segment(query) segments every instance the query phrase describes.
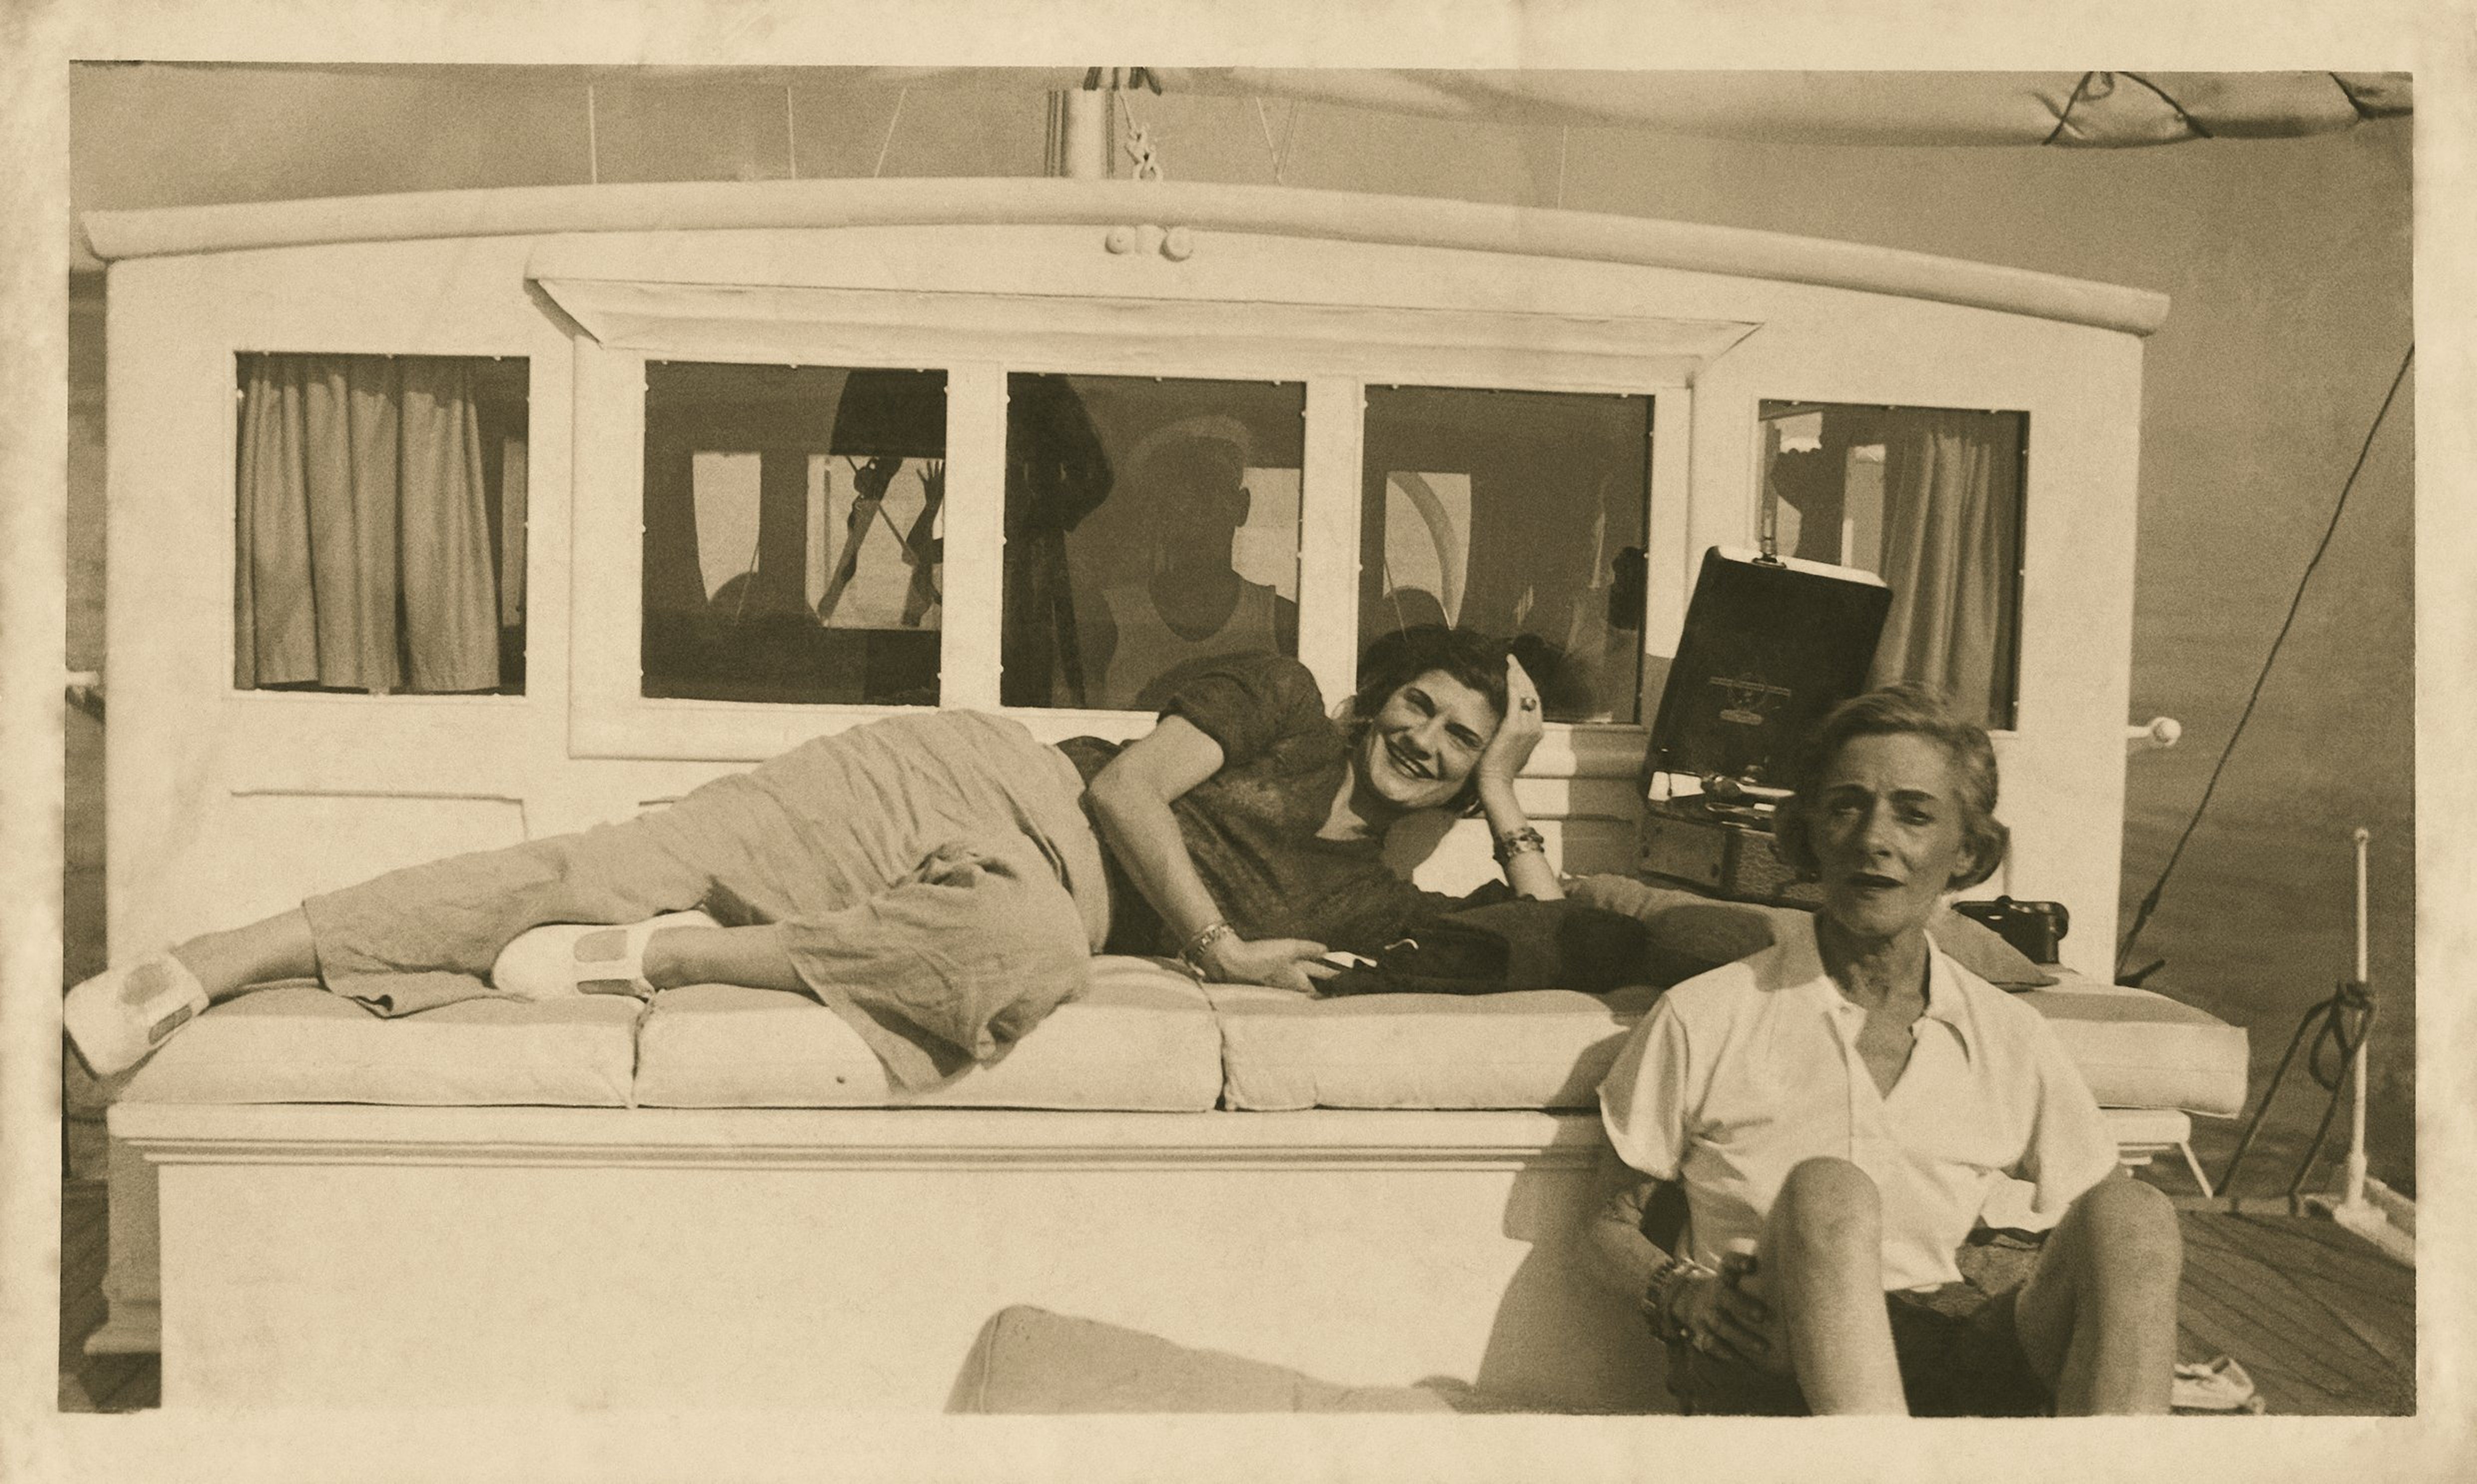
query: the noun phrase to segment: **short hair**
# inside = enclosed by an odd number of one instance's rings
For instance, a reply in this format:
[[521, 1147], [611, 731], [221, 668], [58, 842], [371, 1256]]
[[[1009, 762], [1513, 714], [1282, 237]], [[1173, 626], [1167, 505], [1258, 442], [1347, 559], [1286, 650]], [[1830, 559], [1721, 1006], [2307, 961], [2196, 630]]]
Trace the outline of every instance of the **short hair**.
[[[1441, 673], [1481, 694], [1496, 712], [1501, 726], [1508, 705], [1506, 657], [1510, 651], [1506, 643], [1470, 630], [1430, 624], [1410, 626], [1375, 640], [1361, 659], [1358, 685], [1348, 705], [1347, 722], [1354, 747], [1370, 722], [1398, 690], [1427, 673]], [[1476, 773], [1446, 806], [1467, 815], [1478, 806]]]
[[1917, 682], [1903, 682], [1864, 693], [1840, 704], [1828, 713], [1801, 748], [1800, 790], [1781, 805], [1775, 820], [1775, 844], [1780, 856], [1806, 880], [1820, 878], [1820, 865], [1812, 841], [1809, 792], [1820, 784], [1827, 768], [1849, 740], [1867, 735], [1916, 735], [1939, 744], [1952, 761], [1963, 814], [1964, 843], [1972, 863], [1948, 883], [1945, 890], [1963, 890], [1989, 879], [2009, 850], [2009, 829], [1995, 816], [1999, 779], [1991, 741], [1984, 727], [1955, 715], [1939, 690]]

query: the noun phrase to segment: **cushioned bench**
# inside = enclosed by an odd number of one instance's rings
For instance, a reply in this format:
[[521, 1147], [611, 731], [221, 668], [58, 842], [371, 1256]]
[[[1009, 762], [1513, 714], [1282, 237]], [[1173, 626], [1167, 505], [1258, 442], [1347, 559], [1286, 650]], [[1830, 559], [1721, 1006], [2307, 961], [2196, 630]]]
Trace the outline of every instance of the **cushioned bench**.
[[[411, 1390], [429, 1402], [591, 1404], [941, 1406], [989, 1317], [1012, 1304], [1039, 1305], [1366, 1389], [1449, 1376], [1555, 1408], [1604, 1409], [1657, 1399], [1656, 1360], [1636, 1326], [1591, 1295], [1567, 1261], [1601, 1146], [1592, 1090], [1657, 989], [1309, 1000], [1247, 986], [1198, 986], [1158, 960], [1100, 960], [1093, 984], [1000, 1062], [921, 1094], [898, 1094], [840, 1018], [806, 998], [721, 986], [544, 1004], [481, 1000], [387, 1022], [308, 985], [263, 990], [204, 1014], [132, 1079], [113, 1109], [112, 1315], [92, 1348], [163, 1348], [166, 1403], [347, 1404]], [[2185, 1112], [2235, 1113], [2244, 1095], [2244, 1033], [2160, 996], [2067, 978], [2031, 993], [2114, 1112], [2130, 1157], [2184, 1144]]]

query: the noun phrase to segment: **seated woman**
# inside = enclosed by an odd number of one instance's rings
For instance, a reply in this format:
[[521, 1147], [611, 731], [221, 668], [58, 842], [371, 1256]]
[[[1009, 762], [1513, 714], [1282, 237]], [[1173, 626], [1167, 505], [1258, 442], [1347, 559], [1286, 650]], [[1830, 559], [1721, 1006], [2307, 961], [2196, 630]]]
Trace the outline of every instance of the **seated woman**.
[[[2181, 1245], [2173, 1213], [2161, 1192], [2124, 1177], [2095, 1101], [2040, 1017], [1946, 958], [1926, 931], [1943, 894], [1987, 880], [2006, 851], [1990, 741], [1922, 687], [1895, 686], [1844, 703], [1816, 729], [1803, 785], [1777, 821], [1781, 851], [1824, 891], [1812, 929], [1670, 989], [1624, 1047], [1600, 1092], [1612, 1150], [1609, 1200], [1589, 1229], [1594, 1267], [1647, 1315], [1667, 1343], [1669, 1385], [1689, 1413], [1998, 1415], [2164, 1412], [2172, 1384]], [[1960, 1250], [2010, 1175], [2029, 1182], [2029, 1223], [2052, 1225], [2018, 1285], [1962, 1282]], [[1644, 1233], [1645, 1214], [1672, 1204], [1682, 1186], [1686, 1235], [1666, 1253]]]
[[1542, 733], [1538, 692], [1502, 645], [1466, 632], [1426, 628], [1374, 645], [1341, 720], [1328, 718], [1314, 680], [1298, 661], [1272, 655], [1231, 657], [1188, 678], [1151, 733], [1122, 748], [1087, 737], [1049, 748], [1013, 720], [963, 710], [898, 717], [816, 739], [752, 770], [708, 782], [665, 809], [614, 825], [395, 871], [245, 927], [203, 935], [79, 984], [63, 1006], [69, 1041], [97, 1076], [126, 1071], [201, 1009], [261, 982], [315, 977], [336, 992], [398, 1011], [479, 992], [486, 973], [499, 994], [529, 998], [720, 982], [811, 993], [842, 1014], [907, 1088], [993, 1058], [1082, 986], [1092, 952], [1175, 952], [1201, 977], [1314, 991], [1330, 947], [1370, 952], [1459, 903], [1394, 878], [1379, 855], [1387, 828], [1416, 809], [1477, 807], [1496, 829], [1514, 891], [1553, 899], [1559, 884], [1514, 799], [1512, 782]]

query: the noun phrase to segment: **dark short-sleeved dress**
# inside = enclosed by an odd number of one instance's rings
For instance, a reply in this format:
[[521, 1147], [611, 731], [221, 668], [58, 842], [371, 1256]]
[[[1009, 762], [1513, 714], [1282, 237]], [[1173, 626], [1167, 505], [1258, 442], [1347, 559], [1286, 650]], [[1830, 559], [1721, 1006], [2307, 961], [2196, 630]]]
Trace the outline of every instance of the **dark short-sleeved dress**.
[[[1464, 904], [1507, 895], [1500, 884], [1464, 899], [1420, 890], [1394, 875], [1383, 862], [1379, 839], [1338, 841], [1318, 837], [1348, 769], [1348, 735], [1326, 713], [1320, 690], [1307, 667], [1288, 656], [1259, 654], [1215, 660], [1193, 671], [1168, 699], [1161, 714], [1182, 716], [1222, 748], [1224, 766], [1170, 805], [1198, 874], [1227, 920], [1244, 938], [1299, 937], [1330, 947], [1368, 954]], [[1113, 915], [1108, 952], [1172, 954], [1182, 947], [1111, 853], [1107, 855]], [[1120, 751], [1120, 744], [1080, 736], [1060, 744], [1088, 782]]]

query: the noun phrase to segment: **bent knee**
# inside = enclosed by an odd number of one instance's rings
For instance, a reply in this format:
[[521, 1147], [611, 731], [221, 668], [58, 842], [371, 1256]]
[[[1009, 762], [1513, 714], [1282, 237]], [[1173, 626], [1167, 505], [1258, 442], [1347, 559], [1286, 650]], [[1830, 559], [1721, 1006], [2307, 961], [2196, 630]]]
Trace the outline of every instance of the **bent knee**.
[[2181, 1232], [2175, 1209], [2165, 1194], [2153, 1186], [2132, 1178], [2110, 1175], [2075, 1200], [2070, 1213], [2097, 1251], [2110, 1260], [2134, 1262], [2172, 1272], [2182, 1259]]
[[1881, 1196], [1873, 1180], [1854, 1163], [1839, 1158], [1817, 1156], [1795, 1165], [1783, 1183], [1767, 1226], [1778, 1235], [1806, 1242], [1860, 1242], [1870, 1246], [1880, 1240]]

